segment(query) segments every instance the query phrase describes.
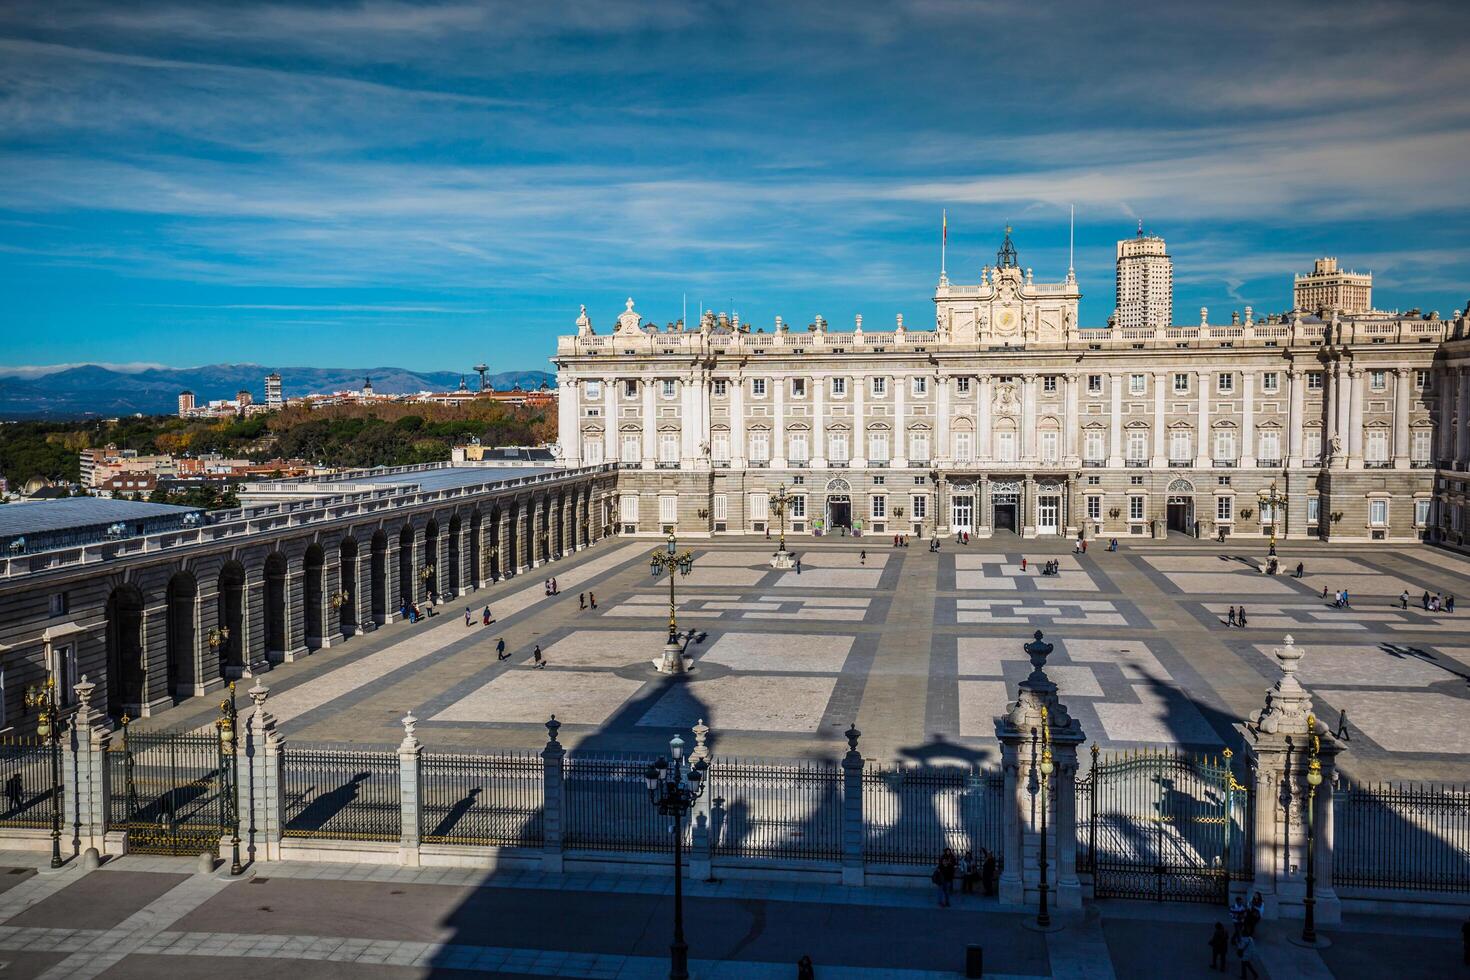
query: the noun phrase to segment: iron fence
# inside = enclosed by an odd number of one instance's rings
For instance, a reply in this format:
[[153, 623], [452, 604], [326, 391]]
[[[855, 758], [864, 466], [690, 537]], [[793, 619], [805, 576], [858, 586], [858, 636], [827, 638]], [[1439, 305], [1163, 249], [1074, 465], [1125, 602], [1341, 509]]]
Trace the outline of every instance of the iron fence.
[[840, 859], [842, 852], [843, 805], [843, 771], [839, 766], [816, 764], [748, 764], [730, 760], [716, 760], [709, 768], [710, 827], [712, 848], [715, 854], [760, 857], [780, 857], [810, 859]]
[[[653, 758], [580, 756], [568, 755], [564, 767], [565, 847], [648, 852], [664, 851], [672, 846], [672, 818], [661, 816], [650, 800], [645, 779], [645, 772]], [[687, 842], [690, 827], [686, 821], [684, 829]]]
[[1345, 782], [1334, 790], [1332, 803], [1333, 837], [1333, 881], [1335, 885], [1393, 889], [1418, 889], [1451, 892], [1470, 892], [1470, 787], [1429, 784], [1372, 784], [1354, 785]]
[[4, 808], [0, 812], [0, 825], [31, 828], [51, 828], [53, 781], [60, 773], [53, 774], [51, 746], [35, 736], [0, 736], [0, 782], [4, 788]]
[[544, 764], [537, 755], [511, 755], [499, 756], [425, 753], [420, 757], [420, 835], [424, 843], [539, 847], [543, 844]]
[[947, 846], [961, 857], [969, 850], [978, 855], [983, 847], [999, 857], [1002, 847], [1004, 778], [1000, 773], [960, 767], [894, 767], [870, 767], [863, 771], [863, 848], [866, 861], [880, 863], [933, 864]]
[[124, 726], [122, 737], [107, 754], [110, 780], [109, 818], [111, 827], [128, 831], [128, 849], [133, 852], [181, 856], [196, 855], [207, 850], [217, 855], [220, 838], [225, 834], [225, 802], [220, 779], [221, 745], [214, 732], [159, 731], [134, 733]]
[[287, 837], [375, 841], [400, 841], [402, 834], [399, 757], [395, 751], [300, 747], [285, 745], [281, 768], [285, 822], [282, 834]]

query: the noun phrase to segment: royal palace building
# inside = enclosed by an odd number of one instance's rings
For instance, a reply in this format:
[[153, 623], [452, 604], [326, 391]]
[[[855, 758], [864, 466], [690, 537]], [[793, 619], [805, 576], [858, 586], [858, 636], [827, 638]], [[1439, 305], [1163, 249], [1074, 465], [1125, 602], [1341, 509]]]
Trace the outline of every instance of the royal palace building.
[[[930, 329], [866, 330], [860, 315], [851, 331], [833, 331], [820, 316], [803, 331], [777, 320], [769, 331], [707, 313], [695, 329], [645, 323], [630, 300], [609, 334], [598, 334], [583, 307], [576, 334], [558, 339], [559, 434], [565, 465], [620, 463], [615, 520], [619, 533], [700, 535], [776, 531], [783, 520], [794, 533], [944, 534], [1108, 537], [1218, 534], [1370, 541], [1458, 540], [1464, 527], [1464, 470], [1470, 454], [1470, 346], [1465, 315], [1296, 313], [1256, 320], [1250, 308], [1224, 325], [1209, 323], [1203, 308], [1198, 326], [1080, 326], [1078, 280], [1070, 268], [1061, 282], [1039, 282], [1020, 263], [1008, 232], [995, 261], [970, 285], [939, 277]], [[790, 500], [779, 517], [771, 502], [784, 485]]]

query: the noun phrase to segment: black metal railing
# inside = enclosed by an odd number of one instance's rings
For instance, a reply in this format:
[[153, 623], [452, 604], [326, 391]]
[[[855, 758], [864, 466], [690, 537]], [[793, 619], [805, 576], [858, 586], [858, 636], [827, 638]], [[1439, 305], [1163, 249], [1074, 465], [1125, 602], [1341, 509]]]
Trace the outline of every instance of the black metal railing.
[[544, 841], [543, 815], [544, 797], [544, 763], [537, 755], [509, 755], [501, 756], [425, 753], [420, 757], [420, 835], [424, 843], [540, 847]]
[[282, 793], [285, 812], [284, 837], [348, 840], [394, 841], [401, 839], [400, 764], [396, 751], [286, 746], [282, 751]]
[[131, 852], [182, 856], [217, 851], [220, 838], [226, 833], [225, 808], [220, 776], [221, 745], [213, 729], [195, 732], [167, 731], [131, 732], [124, 726], [122, 738], [114, 742], [106, 757], [110, 776], [109, 827], [128, 832], [128, 848]]
[[672, 846], [670, 819], [661, 815], [650, 801], [644, 774], [653, 757], [607, 757], [567, 755], [564, 766], [564, 844], [568, 848], [638, 851], [662, 851]]
[[36, 736], [0, 736], [0, 782], [4, 791], [4, 805], [0, 812], [0, 825], [13, 827], [50, 828], [52, 817], [51, 797], [53, 784], [52, 755], [50, 745]]
[[1415, 889], [1452, 892], [1470, 892], [1470, 787], [1433, 784], [1343, 784], [1333, 791], [1333, 880], [1335, 885], [1391, 889]]
[[711, 803], [710, 828], [713, 853], [754, 857], [779, 857], [809, 859], [840, 859], [842, 853], [843, 771], [839, 766], [818, 763], [750, 764], [724, 759], [711, 763], [707, 790]]
[[1003, 777], [1000, 773], [957, 767], [870, 767], [863, 772], [863, 849], [866, 862], [932, 865], [947, 846], [960, 856], [969, 850], [978, 855], [983, 847], [998, 855], [1002, 848], [1003, 804]]

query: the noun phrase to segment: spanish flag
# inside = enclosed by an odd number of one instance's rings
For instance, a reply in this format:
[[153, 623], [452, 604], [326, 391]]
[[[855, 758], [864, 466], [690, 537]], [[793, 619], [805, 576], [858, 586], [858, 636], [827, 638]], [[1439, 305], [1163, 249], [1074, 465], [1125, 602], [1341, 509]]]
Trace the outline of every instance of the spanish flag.
[[942, 243], [947, 245], [947, 209], [942, 210]]

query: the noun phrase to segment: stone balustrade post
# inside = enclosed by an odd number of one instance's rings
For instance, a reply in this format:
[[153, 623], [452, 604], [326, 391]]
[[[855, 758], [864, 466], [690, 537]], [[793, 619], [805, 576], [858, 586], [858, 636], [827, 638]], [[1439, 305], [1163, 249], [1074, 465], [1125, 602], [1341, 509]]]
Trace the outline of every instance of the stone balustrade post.
[[543, 847], [541, 870], [559, 874], [563, 869], [563, 821], [565, 797], [564, 767], [565, 763], [565, 749], [559, 742], [557, 736], [560, 725], [553, 714], [547, 723], [548, 741], [541, 754], [543, 762]]
[[848, 742], [848, 750], [842, 759], [843, 779], [842, 883], [851, 886], [861, 886], [865, 883], [864, 852], [865, 835], [864, 822], [863, 777], [864, 761], [857, 744], [861, 734], [854, 723], [844, 734]]
[[691, 823], [692, 833], [687, 865], [687, 874], [690, 879], [705, 880], [712, 876], [712, 851], [713, 843], [710, 814], [712, 803], [710, 780], [713, 773], [713, 762], [707, 742], [710, 730], [701, 717], [692, 730], [695, 740], [695, 745], [689, 756], [689, 765], [694, 766], [702, 762], [706, 765], [705, 780], [705, 791], [694, 803], [689, 816]]
[[[996, 720], [997, 737], [1000, 742], [1004, 776], [1003, 863], [999, 884], [1001, 905], [1029, 907], [1037, 903], [1041, 881], [1039, 862], [1042, 833], [1042, 806], [1046, 808], [1047, 867], [1046, 878], [1051, 899], [1057, 909], [1081, 908], [1082, 890], [1076, 872], [1075, 774], [1077, 767], [1076, 749], [1085, 739], [1081, 726], [1059, 699], [1057, 685], [1044, 673], [1045, 660], [1054, 648], [1038, 630], [1024, 648], [1034, 669], [1018, 687], [1018, 698], [1009, 704], [1005, 715]], [[1049, 779], [1043, 774], [1042, 764], [1049, 752], [1054, 769]]]
[[249, 779], [247, 800], [242, 800], [241, 815], [248, 815], [246, 834], [251, 861], [280, 860], [285, 817], [283, 783], [284, 738], [277, 732], [275, 720], [265, 706], [270, 689], [259, 681], [247, 692], [254, 705], [248, 727], [248, 737], [245, 749]]
[[1266, 695], [1264, 708], [1244, 724], [1245, 752], [1255, 781], [1252, 813], [1254, 842], [1252, 890], [1263, 894], [1266, 917], [1303, 918], [1307, 868], [1307, 818], [1311, 788], [1307, 778], [1315, 758], [1324, 777], [1316, 792], [1313, 811], [1315, 921], [1318, 926], [1341, 924], [1341, 903], [1332, 883], [1333, 787], [1337, 755], [1343, 748], [1314, 715], [1310, 696], [1294, 676], [1305, 653], [1288, 634], [1283, 645], [1272, 650], [1283, 673]]
[[63, 771], [64, 823], [71, 825], [74, 847], [80, 852], [93, 847], [101, 854], [106, 854], [106, 833], [109, 816], [110, 786], [106, 754], [110, 748], [111, 736], [106, 717], [94, 709], [90, 702], [96, 686], [84, 675], [74, 689], [78, 702], [64, 746]]
[[398, 749], [400, 784], [400, 806], [401, 828], [399, 860], [402, 866], [415, 867], [420, 866], [422, 778], [420, 761], [422, 752], [422, 745], [415, 735], [416, 718], [409, 712], [403, 718], [404, 737]]

